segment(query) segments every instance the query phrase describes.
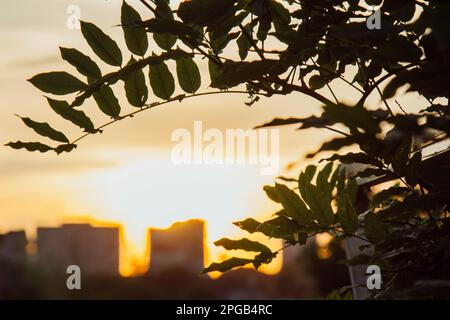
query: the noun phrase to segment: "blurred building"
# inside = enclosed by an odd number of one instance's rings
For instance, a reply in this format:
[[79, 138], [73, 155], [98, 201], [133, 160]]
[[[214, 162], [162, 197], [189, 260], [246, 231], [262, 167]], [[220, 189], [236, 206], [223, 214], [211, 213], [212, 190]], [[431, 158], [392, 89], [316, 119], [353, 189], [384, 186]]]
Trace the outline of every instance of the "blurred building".
[[10, 260], [14, 261], [25, 260], [26, 256], [26, 252], [27, 240], [26, 235], [24, 231], [15, 231], [0, 235], [0, 259]]
[[171, 269], [179, 268], [189, 274], [198, 275], [204, 267], [204, 221], [198, 220], [191, 220], [184, 222], [177, 222], [167, 229], [150, 229], [150, 236], [149, 234], [151, 249], [149, 274], [156, 275]]
[[118, 275], [119, 267], [119, 249], [120, 235], [119, 228], [113, 227], [93, 227], [88, 224], [65, 224], [57, 228], [38, 228], [37, 233], [37, 259], [40, 265], [49, 270], [66, 273], [66, 268], [70, 265], [79, 265], [83, 274], [93, 275], [112, 276]]

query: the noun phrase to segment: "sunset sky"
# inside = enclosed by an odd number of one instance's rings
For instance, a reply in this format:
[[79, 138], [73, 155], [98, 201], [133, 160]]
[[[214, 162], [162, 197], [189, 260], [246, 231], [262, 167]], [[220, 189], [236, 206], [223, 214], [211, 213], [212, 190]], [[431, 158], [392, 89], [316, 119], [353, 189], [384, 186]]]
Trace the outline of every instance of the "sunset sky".
[[[89, 137], [80, 144], [75, 152], [63, 155], [32, 153], [0, 147], [0, 232], [25, 228], [31, 237], [37, 226], [57, 225], [62, 222], [86, 218], [123, 224], [127, 259], [122, 266], [123, 275], [129, 273], [130, 256], [144, 254], [146, 242], [146, 230], [150, 227], [167, 227], [177, 221], [199, 218], [207, 221], [207, 245], [211, 249], [209, 261], [220, 258], [223, 251], [214, 248], [212, 242], [224, 236], [239, 237], [245, 235], [230, 223], [249, 217], [269, 217], [278, 207], [267, 199], [262, 189], [263, 184], [273, 184], [274, 176], [261, 175], [258, 165], [174, 165], [170, 158], [173, 145], [170, 134], [177, 128], [192, 130], [194, 121], [201, 120], [205, 128], [237, 128], [248, 129], [277, 117], [306, 116], [320, 110], [317, 102], [298, 93], [287, 97], [265, 98], [250, 108], [244, 104], [246, 95], [207, 96], [170, 104], [146, 112], [108, 128], [103, 134]], [[0, 41], [2, 48], [0, 55], [0, 144], [15, 140], [34, 141], [38, 138], [33, 131], [25, 127], [15, 115], [28, 116], [37, 121], [48, 121], [56, 128], [68, 133], [71, 140], [80, 134], [79, 130], [60, 118], [51, 111], [41, 92], [25, 80], [38, 73], [63, 70], [76, 74], [73, 68], [60, 58], [58, 46], [77, 48], [91, 57], [95, 57], [79, 31], [66, 28], [68, 5], [80, 5], [83, 20], [94, 22], [115, 39], [123, 49], [124, 61], [128, 60], [121, 28], [113, 26], [120, 22], [120, 0], [84, 0], [1, 0], [0, 5]], [[305, 154], [314, 150], [331, 135], [320, 131], [295, 132], [294, 126], [280, 130], [280, 174], [295, 176], [307, 162], [302, 162], [289, 173], [284, 168], [288, 163], [302, 159]], [[100, 114], [92, 99], [83, 108], [99, 125], [109, 120]], [[119, 82], [115, 87], [123, 110], [132, 110], [124, 98], [123, 83]], [[207, 90], [209, 82], [205, 63], [201, 63], [202, 73], [202, 91]], [[127, 1], [139, 10], [145, 19], [151, 15], [136, 1]], [[266, 271], [275, 272], [280, 266], [280, 258]], [[95, 58], [104, 71], [113, 69]], [[343, 95], [347, 92], [338, 84], [334, 88]], [[280, 243], [273, 241], [269, 244], [275, 249], [280, 248]], [[149, 53], [157, 48], [151, 39]], [[156, 98], [150, 94], [150, 102]]]

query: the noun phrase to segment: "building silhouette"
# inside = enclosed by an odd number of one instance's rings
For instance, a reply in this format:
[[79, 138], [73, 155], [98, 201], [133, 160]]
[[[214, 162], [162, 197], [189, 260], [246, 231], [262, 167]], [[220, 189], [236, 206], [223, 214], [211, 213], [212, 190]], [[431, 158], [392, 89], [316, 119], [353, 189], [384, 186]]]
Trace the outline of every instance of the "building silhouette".
[[118, 275], [119, 267], [119, 251], [120, 235], [119, 228], [115, 227], [93, 227], [88, 224], [65, 224], [57, 228], [38, 228], [37, 233], [37, 260], [40, 266], [46, 269], [57, 272], [58, 274], [65, 273], [68, 265], [76, 265], [80, 267], [83, 274], [90, 275], [115, 276]]
[[26, 235], [24, 231], [16, 231], [12, 232], [0, 235], [0, 259], [8, 260], [13, 261], [21, 261], [25, 260], [27, 255], [26, 252], [27, 240]]
[[194, 275], [198, 275], [204, 267], [204, 221], [200, 220], [190, 220], [185, 222], [177, 222], [167, 229], [158, 229], [154, 228], [150, 229], [149, 234], [151, 249], [149, 275], [156, 275], [171, 269], [180, 268], [186, 273]]

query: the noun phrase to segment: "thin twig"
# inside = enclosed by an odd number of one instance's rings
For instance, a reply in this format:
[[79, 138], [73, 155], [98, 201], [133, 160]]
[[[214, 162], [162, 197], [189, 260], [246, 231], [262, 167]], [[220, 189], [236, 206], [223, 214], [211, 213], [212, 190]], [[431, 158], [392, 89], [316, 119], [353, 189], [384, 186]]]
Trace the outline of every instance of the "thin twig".
[[[191, 98], [215, 94], [224, 94], [228, 93], [235, 94], [248, 94], [248, 91], [241, 91], [237, 90], [235, 91], [219, 91], [205, 92], [201, 93], [182, 96], [177, 96], [157, 104], [148, 104], [141, 108], [135, 111], [129, 113], [116, 119], [114, 119], [102, 125], [95, 129], [95, 132], [100, 132], [102, 129], [122, 120], [133, 117], [135, 115], [147, 110], [173, 102]], [[84, 134], [70, 143], [71, 145], [75, 144], [90, 135], [95, 134], [89, 132]], [[256, 95], [265, 96], [269, 95], [262, 93], [253, 93]]]

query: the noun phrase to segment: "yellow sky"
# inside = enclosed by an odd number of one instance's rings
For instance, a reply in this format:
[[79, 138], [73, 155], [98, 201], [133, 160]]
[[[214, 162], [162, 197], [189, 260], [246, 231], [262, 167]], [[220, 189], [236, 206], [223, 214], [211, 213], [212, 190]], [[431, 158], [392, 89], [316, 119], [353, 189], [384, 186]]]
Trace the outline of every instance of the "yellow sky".
[[[31, 233], [37, 225], [53, 225], [65, 221], [65, 217], [88, 216], [100, 220], [114, 221], [122, 224], [129, 244], [139, 255], [144, 252], [147, 227], [167, 227], [173, 222], [197, 218], [207, 220], [208, 245], [212, 250], [210, 259], [219, 257], [222, 251], [213, 248], [212, 242], [223, 236], [236, 237], [245, 235], [230, 223], [248, 217], [267, 217], [278, 208], [267, 199], [262, 191], [262, 186], [273, 182], [275, 176], [262, 176], [257, 166], [234, 165], [224, 166], [192, 165], [176, 166], [170, 162], [170, 152], [174, 144], [170, 139], [171, 132], [178, 128], [192, 129], [194, 120], [202, 120], [205, 128], [239, 128], [248, 129], [276, 117], [305, 116], [318, 111], [319, 104], [307, 97], [300, 95], [263, 99], [251, 108], [245, 106], [246, 96], [222, 95], [217, 98], [211, 96], [183, 101], [146, 112], [108, 128], [103, 134], [90, 137], [82, 142], [75, 152], [57, 157], [53, 154], [45, 155], [0, 147], [0, 231], [25, 228]], [[59, 56], [58, 46], [77, 48], [93, 57], [94, 55], [84, 41], [79, 30], [69, 30], [66, 26], [68, 5], [80, 5], [83, 20], [94, 21], [124, 48], [123, 36], [120, 28], [112, 26], [120, 22], [120, 1], [64, 0], [1, 0], [0, 5], [0, 42], [2, 46], [0, 53], [0, 144], [15, 140], [28, 141], [37, 137], [32, 131], [24, 127], [13, 114], [27, 115], [38, 121], [48, 121], [68, 134], [71, 140], [79, 135], [79, 131], [51, 112], [42, 94], [25, 80], [38, 73], [59, 70], [74, 71]], [[301, 158], [307, 153], [316, 149], [330, 134], [316, 131], [295, 132], [294, 128], [281, 129], [280, 153], [282, 166]], [[89, 101], [84, 108], [97, 124], [109, 120], [97, 111], [93, 102]], [[129, 110], [120, 83], [115, 87], [124, 110]], [[209, 79], [202, 64], [202, 88], [207, 89]], [[149, 16], [136, 1], [127, 1], [142, 11], [145, 18]], [[280, 265], [279, 258], [270, 269], [275, 272]], [[279, 248], [280, 243], [271, 241], [272, 248]], [[111, 69], [97, 60], [104, 71]], [[346, 91], [337, 84], [336, 89], [342, 93]], [[151, 43], [151, 51], [156, 45]], [[292, 174], [297, 174], [298, 168]]]

